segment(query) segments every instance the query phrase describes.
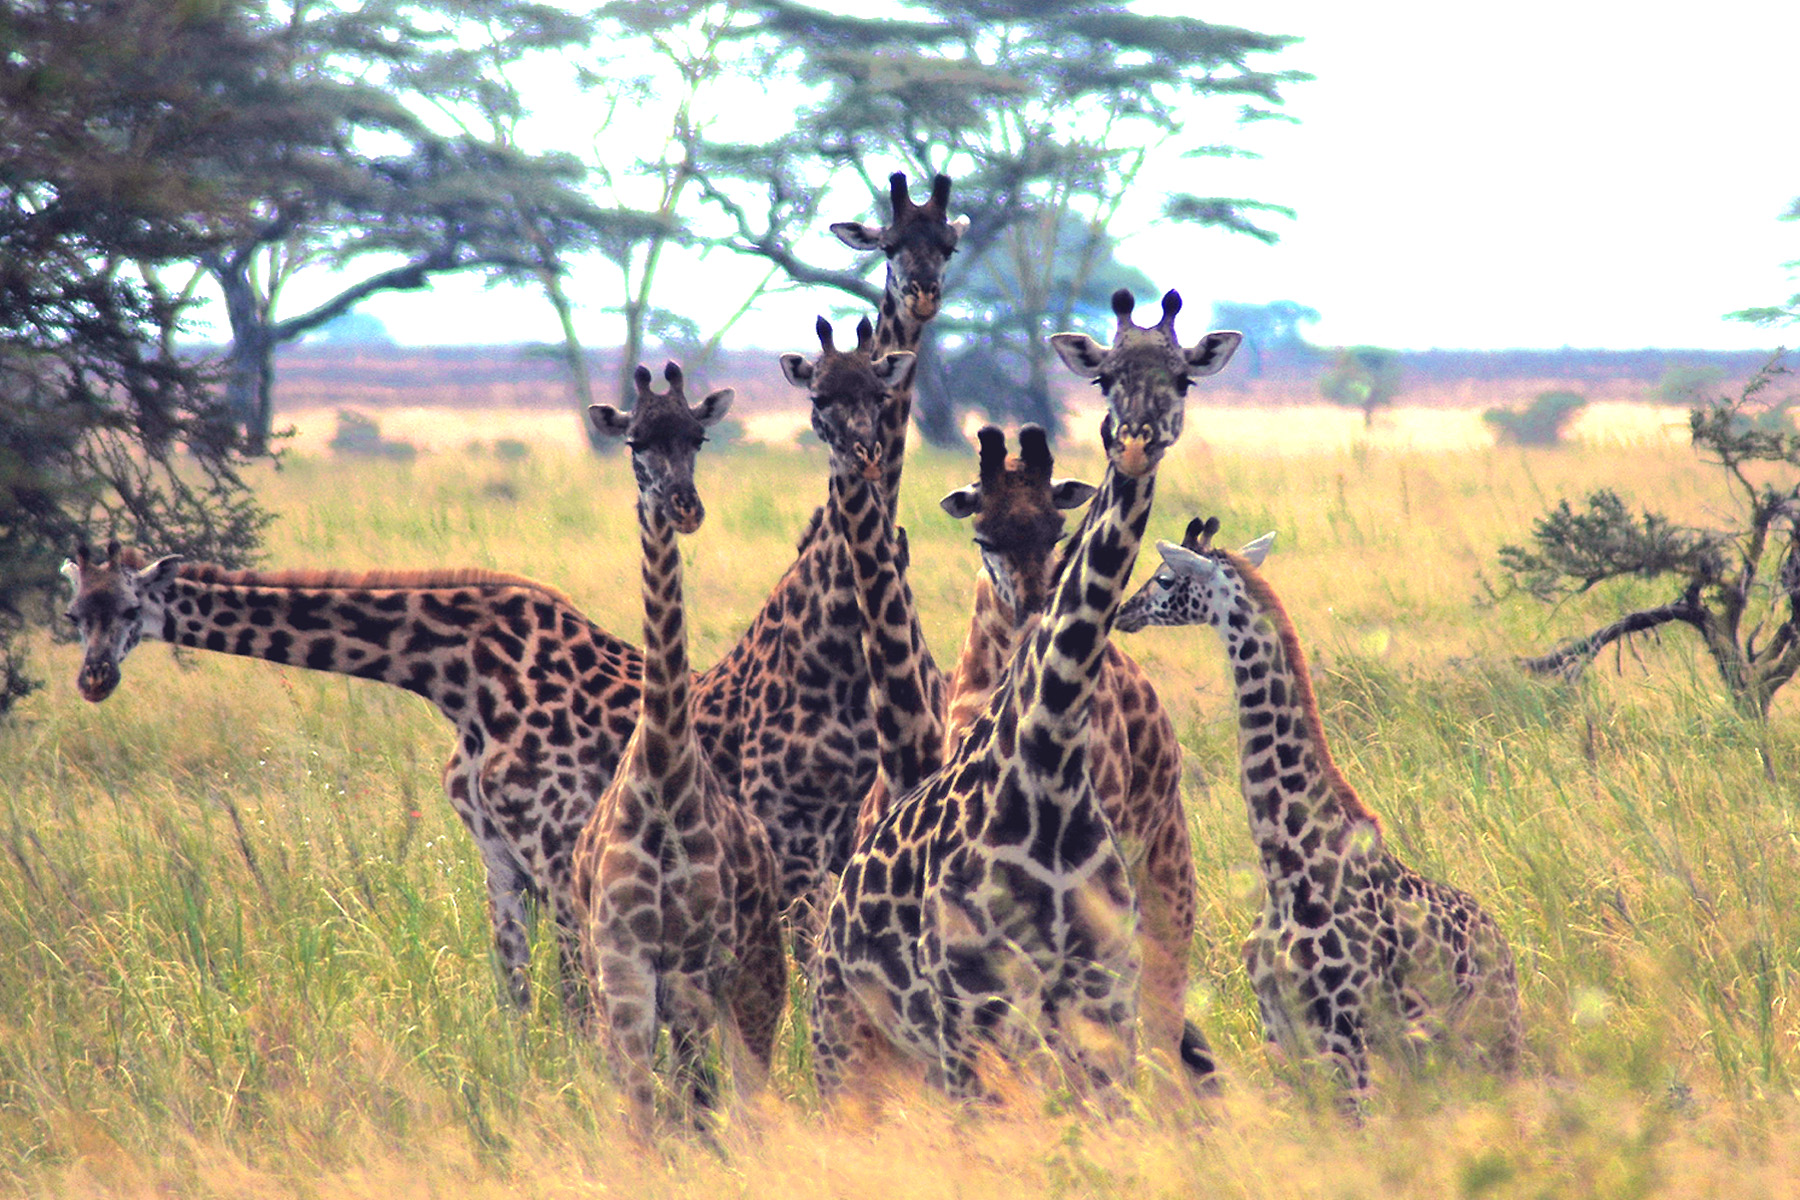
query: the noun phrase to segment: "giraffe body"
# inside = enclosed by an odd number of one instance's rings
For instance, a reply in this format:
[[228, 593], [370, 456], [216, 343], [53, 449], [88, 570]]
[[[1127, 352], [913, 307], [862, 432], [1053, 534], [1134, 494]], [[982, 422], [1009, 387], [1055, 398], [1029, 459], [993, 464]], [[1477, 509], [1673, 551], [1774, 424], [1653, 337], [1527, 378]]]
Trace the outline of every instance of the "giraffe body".
[[[1192, 849], [1180, 792], [1181, 749], [1171, 720], [1142, 667], [1109, 642], [1093, 694], [1089, 768], [1102, 807], [1125, 854], [1140, 908], [1139, 932], [1144, 961], [1141, 1025], [1149, 1048], [1187, 1065], [1191, 1075], [1203, 1080], [1216, 1069], [1203, 1033], [1183, 1017], [1196, 902]], [[983, 561], [969, 630], [952, 679], [946, 737], [953, 743], [986, 704], [1020, 641], [1030, 636], [1047, 601], [1063, 526], [1062, 512], [1086, 502], [1095, 491], [1088, 483], [1052, 479], [1053, 457], [1043, 430], [1029, 425], [1020, 432], [1020, 457], [1007, 458], [1003, 433], [991, 426], [980, 431], [981, 459], [979, 481], [947, 495], [941, 504], [953, 517], [970, 518]], [[876, 815], [866, 807], [861, 821], [871, 823]]]
[[569, 884], [573, 843], [634, 726], [641, 660], [636, 649], [589, 622], [564, 595], [529, 578], [488, 571], [235, 571], [169, 556], [152, 563], [114, 544], [104, 562], [79, 549], [72, 570], [77, 593], [68, 610], [85, 643], [77, 687], [89, 701], [103, 701], [118, 685], [122, 660], [143, 638], [383, 682], [420, 695], [435, 706], [456, 728], [455, 747], [443, 773], [444, 789], [482, 856], [498, 958], [515, 1001], [528, 1003], [527, 897], [547, 896], [556, 917], [566, 1003], [578, 1014], [589, 1000], [580, 984], [579, 952]]
[[1242, 785], [1265, 884], [1265, 908], [1243, 951], [1268, 1039], [1292, 1057], [1322, 1056], [1337, 1066], [1356, 1098], [1368, 1089], [1370, 1044], [1448, 1041], [1501, 1071], [1514, 1067], [1521, 1038], [1514, 955], [1496, 922], [1471, 896], [1413, 871], [1386, 847], [1381, 823], [1339, 771], [1330, 755], [1298, 636], [1273, 590], [1256, 570], [1273, 537], [1259, 539], [1239, 555], [1209, 546], [1217, 520], [1190, 525], [1184, 546], [1158, 543], [1166, 563], [1121, 612], [1120, 627], [1172, 624], [1207, 624], [1221, 634], [1236, 688]]
[[987, 1046], [1009, 1055], [1037, 1043], [1049, 1047], [1081, 1087], [1122, 1083], [1132, 1068], [1141, 963], [1137, 939], [1138, 908], [1126, 859], [1100, 803], [1088, 766], [1092, 702], [1111, 622], [1151, 508], [1156, 465], [1180, 429], [1180, 408], [1188, 375], [1217, 370], [1236, 347], [1236, 334], [1214, 334], [1190, 352], [1173, 342], [1172, 319], [1180, 299], [1169, 293], [1161, 325], [1145, 331], [1130, 323], [1131, 296], [1123, 291], [1113, 297], [1120, 326], [1113, 353], [1084, 339], [1077, 360], [1090, 355], [1108, 377], [1108, 420], [1126, 433], [1109, 439], [1109, 471], [1055, 583], [1046, 614], [942, 768], [894, 802], [853, 855], [831, 905], [813, 1010], [814, 1063], [822, 1095], [834, 1096], [863, 1068], [867, 1030], [927, 1065], [932, 1077], [957, 1096], [980, 1094], [978, 1060]]
[[608, 1056], [628, 1098], [634, 1128], [647, 1133], [655, 1121], [654, 1063], [659, 1035], [668, 1030], [676, 1102], [695, 1115], [712, 1105], [714, 1088], [703, 1059], [715, 1031], [722, 1028], [740, 1088], [765, 1078], [787, 987], [775, 861], [763, 826], [718, 777], [700, 746], [691, 718], [680, 548], [675, 533], [696, 530], [704, 516], [691, 476], [704, 428], [724, 416], [732, 392], [716, 392], [689, 409], [679, 369], [672, 361], [664, 371], [670, 389], [655, 393], [646, 368], [637, 368], [638, 402], [628, 417], [605, 405], [593, 406], [594, 423], [605, 433], [627, 440], [639, 488], [638, 514], [642, 547], [645, 639], [641, 713], [616, 772], [577, 841], [574, 854], [575, 892], [587, 968], [600, 1000]]

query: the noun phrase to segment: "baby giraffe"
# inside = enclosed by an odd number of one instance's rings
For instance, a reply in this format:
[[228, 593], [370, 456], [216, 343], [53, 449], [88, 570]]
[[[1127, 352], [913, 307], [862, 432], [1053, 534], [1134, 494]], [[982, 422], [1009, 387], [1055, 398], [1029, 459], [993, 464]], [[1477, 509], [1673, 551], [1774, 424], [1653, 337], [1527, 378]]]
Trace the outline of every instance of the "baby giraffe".
[[691, 714], [680, 551], [675, 534], [696, 531], [705, 515], [692, 478], [696, 452], [732, 402], [732, 389], [714, 392], [690, 409], [677, 363], [665, 366], [666, 393], [653, 392], [649, 369], [637, 367], [637, 403], [629, 416], [603, 403], [589, 408], [597, 429], [628, 444], [639, 497], [637, 507], [643, 554], [644, 656], [641, 714], [616, 774], [575, 845], [575, 888], [586, 968], [601, 1002], [604, 1040], [637, 1133], [648, 1134], [654, 1123], [654, 1062], [660, 1030], [669, 1029], [674, 1102], [698, 1122], [713, 1100], [714, 1085], [703, 1061], [715, 1026], [722, 1025], [739, 1089], [758, 1086], [766, 1075], [777, 1025], [786, 999], [786, 969], [778, 923], [778, 889], [774, 858], [764, 827], [719, 780], [695, 737]]
[[1210, 545], [1218, 520], [1190, 524], [1184, 544], [1157, 543], [1165, 564], [1121, 610], [1116, 628], [1132, 631], [1150, 625], [1211, 625], [1223, 639], [1237, 694], [1242, 787], [1265, 882], [1265, 910], [1243, 950], [1268, 1040], [1293, 1057], [1321, 1054], [1340, 1068], [1356, 1102], [1368, 1091], [1367, 1045], [1395, 1033], [1434, 1040], [1453, 1038], [1494, 1069], [1512, 1071], [1522, 1037], [1514, 957], [1497, 923], [1466, 893], [1418, 875], [1386, 848], [1381, 823], [1341, 773], [1330, 755], [1305, 660], [1294, 626], [1259, 568], [1274, 540], [1271, 532], [1235, 554]]

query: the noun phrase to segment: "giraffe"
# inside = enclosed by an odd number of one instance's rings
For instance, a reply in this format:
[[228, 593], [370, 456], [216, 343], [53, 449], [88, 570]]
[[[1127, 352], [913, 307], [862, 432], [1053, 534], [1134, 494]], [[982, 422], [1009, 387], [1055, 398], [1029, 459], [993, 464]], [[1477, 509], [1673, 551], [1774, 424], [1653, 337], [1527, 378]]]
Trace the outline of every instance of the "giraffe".
[[[947, 217], [952, 181], [948, 175], [935, 174], [930, 195], [923, 205], [912, 202], [904, 172], [895, 172], [889, 178], [892, 218], [885, 228], [854, 222], [837, 222], [829, 228], [851, 249], [885, 254], [888, 264], [871, 353], [875, 359], [901, 351], [918, 353], [928, 323], [937, 315], [941, 304], [943, 270], [969, 225], [966, 217], [951, 221]], [[912, 380], [894, 390], [881, 420], [882, 465], [881, 492], [889, 520], [895, 519], [912, 398]]]
[[642, 364], [635, 370], [636, 402], [629, 416], [604, 403], [589, 408], [597, 430], [627, 442], [638, 489], [637, 513], [643, 554], [644, 654], [640, 715], [618, 768], [574, 846], [574, 888], [589, 982], [599, 999], [608, 1056], [626, 1094], [634, 1129], [647, 1134], [654, 1124], [654, 1060], [659, 1033], [668, 1029], [676, 1094], [695, 1113], [711, 1106], [712, 1086], [702, 1060], [714, 1029], [723, 1024], [739, 1088], [765, 1078], [787, 992], [774, 856], [761, 823], [715, 775], [692, 725], [680, 547], [675, 534], [693, 534], [705, 516], [692, 476], [705, 429], [726, 415], [733, 390], [716, 391], [689, 408], [681, 368], [671, 360], [663, 370], [668, 389], [658, 394]]
[[812, 1009], [812, 1048], [821, 1096], [835, 1098], [866, 1063], [866, 1030], [928, 1067], [931, 1077], [958, 1098], [983, 1094], [977, 1060], [989, 1044], [1003, 1054], [1021, 1047], [1034, 1025], [1081, 1086], [1101, 1088], [1124, 1081], [1133, 1063], [1141, 959], [1136, 938], [1138, 910], [1125, 857], [1098, 800], [1088, 766], [1090, 716], [1110, 625], [1149, 515], [1158, 463], [1181, 433], [1184, 395], [1191, 378], [1220, 370], [1242, 339], [1237, 333], [1211, 333], [1191, 350], [1181, 348], [1172, 331], [1180, 297], [1167, 293], [1161, 323], [1145, 328], [1132, 323], [1133, 297], [1123, 288], [1112, 299], [1119, 326], [1110, 349], [1081, 334], [1054, 334], [1052, 341], [1067, 366], [1101, 382], [1109, 410], [1102, 429], [1109, 469], [1051, 589], [1051, 602], [982, 712], [939, 770], [896, 800], [851, 857], [831, 903]]
[[1505, 1073], [1514, 1069], [1522, 1036], [1514, 958], [1499, 925], [1471, 896], [1413, 871], [1387, 848], [1382, 824], [1333, 762], [1297, 632], [1273, 589], [1258, 571], [1274, 539], [1271, 532], [1236, 553], [1210, 547], [1218, 520], [1191, 523], [1183, 545], [1157, 543], [1165, 564], [1127, 605], [1133, 625], [1210, 625], [1221, 637], [1236, 688], [1242, 788], [1265, 883], [1265, 908], [1243, 951], [1269, 1043], [1288, 1057], [1321, 1055], [1338, 1069], [1355, 1104], [1368, 1093], [1370, 1043], [1450, 1040]]
[[588, 621], [569, 599], [547, 585], [522, 576], [482, 570], [236, 571], [170, 554], [153, 561], [113, 540], [101, 560], [84, 544], [64, 568], [76, 590], [65, 614], [79, 631], [84, 652], [76, 683], [81, 696], [98, 704], [119, 686], [123, 660], [144, 638], [382, 682], [419, 695], [434, 705], [455, 728], [455, 747], [441, 777], [450, 803], [473, 837], [482, 860], [499, 967], [513, 1002], [530, 1005], [527, 899], [547, 899], [555, 916], [564, 1004], [578, 1018], [591, 1000], [581, 982], [579, 942], [570, 886], [572, 845], [635, 726], [641, 658], [637, 650]]
[[[871, 636], [863, 612], [862, 588], [878, 568], [868, 559], [871, 541], [879, 543], [885, 581], [904, 593], [907, 627], [900, 631], [900, 642], [911, 655], [909, 679], [922, 679], [921, 655], [928, 660], [909, 596], [891, 558], [893, 528], [882, 505], [880, 487], [885, 456], [880, 422], [895, 389], [909, 386], [916, 359], [910, 351], [873, 358], [873, 331], [867, 317], [858, 322], [856, 347], [842, 352], [835, 347], [831, 324], [821, 316], [815, 326], [822, 350], [814, 362], [792, 352], [781, 357], [782, 370], [791, 385], [808, 390], [813, 428], [832, 450], [829, 495], [816, 546], [830, 549], [837, 561], [834, 568], [850, 592], [831, 616], [843, 627], [844, 651], [861, 658], [860, 690], [838, 693], [847, 700], [860, 700], [874, 747], [875, 769], [861, 786], [865, 792], [879, 775], [884, 744], [892, 755], [893, 740], [878, 733], [875, 689], [870, 682], [877, 669], [864, 648]], [[785, 889], [802, 961], [809, 964], [830, 879], [835, 875], [835, 860], [812, 858], [786, 865], [798, 875]], [[849, 841], [856, 809], [848, 797], [826, 795], [834, 803], [816, 814], [834, 821], [833, 841]], [[775, 676], [763, 679], [763, 698], [777, 713], [795, 694], [791, 683]], [[858, 528], [862, 546], [852, 549], [851, 526]]]
[[[1192, 849], [1180, 791], [1181, 751], [1171, 720], [1142, 667], [1109, 642], [1093, 697], [1089, 767], [1102, 807], [1126, 854], [1141, 913], [1140, 937], [1144, 959], [1142, 1024], [1148, 1046], [1183, 1064], [1193, 1082], [1205, 1085], [1217, 1069], [1203, 1032], [1183, 1016], [1196, 902]], [[1048, 599], [1065, 511], [1086, 503], [1096, 489], [1080, 480], [1052, 478], [1054, 460], [1044, 429], [1028, 424], [1019, 433], [1020, 456], [1007, 457], [1004, 433], [991, 425], [979, 431], [979, 479], [943, 497], [942, 508], [956, 519], [970, 519], [982, 558], [969, 630], [952, 679], [945, 739], [953, 743], [985, 706], [1020, 641], [1028, 637]], [[874, 816], [865, 809], [862, 820], [872, 825]]]
[[[875, 782], [879, 754], [857, 586], [841, 522], [829, 519], [831, 509], [864, 465], [876, 465], [890, 525], [903, 462], [916, 346], [924, 323], [936, 314], [944, 267], [967, 223], [946, 217], [952, 181], [940, 174], [926, 203], [913, 204], [902, 172], [890, 178], [894, 215], [885, 230], [850, 222], [833, 226], [849, 246], [882, 250], [890, 256], [879, 332], [855, 353], [867, 361], [852, 370], [828, 348], [825, 401], [812, 407], [812, 427], [832, 446], [833, 478], [826, 505], [817, 510], [799, 541], [797, 556], [737, 644], [702, 676], [695, 689], [696, 719], [722, 776], [749, 802], [768, 827], [781, 871], [783, 895], [803, 939], [816, 924], [820, 889], [848, 860], [858, 802]], [[944, 680], [916, 623], [908, 638], [930, 703], [940, 706]], [[869, 397], [877, 400], [877, 431], [857, 460], [848, 444], [837, 444], [862, 417], [853, 413]], [[895, 529], [900, 569], [905, 561], [904, 532]], [[808, 370], [799, 355], [788, 355], [782, 364]], [[888, 362], [871, 385], [868, 372]], [[790, 374], [797, 387], [812, 385]]]

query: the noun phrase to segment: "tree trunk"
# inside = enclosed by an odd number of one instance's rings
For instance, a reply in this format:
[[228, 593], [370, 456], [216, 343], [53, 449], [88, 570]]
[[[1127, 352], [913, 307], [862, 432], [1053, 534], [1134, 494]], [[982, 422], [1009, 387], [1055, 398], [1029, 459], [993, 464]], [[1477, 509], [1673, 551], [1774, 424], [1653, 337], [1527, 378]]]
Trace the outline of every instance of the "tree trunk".
[[272, 431], [273, 354], [276, 343], [275, 333], [248, 273], [249, 254], [216, 259], [211, 267], [223, 294], [232, 340], [226, 356], [225, 387], [228, 412], [244, 433], [248, 452], [255, 455], [265, 454]]

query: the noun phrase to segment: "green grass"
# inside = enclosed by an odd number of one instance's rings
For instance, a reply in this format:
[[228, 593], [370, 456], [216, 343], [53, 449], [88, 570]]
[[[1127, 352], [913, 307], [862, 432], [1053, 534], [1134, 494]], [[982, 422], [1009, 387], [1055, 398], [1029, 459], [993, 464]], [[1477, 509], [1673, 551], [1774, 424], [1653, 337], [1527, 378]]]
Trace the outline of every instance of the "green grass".
[[[1779, 1193], [1800, 1166], [1794, 983], [1800, 967], [1800, 732], [1791, 695], [1763, 731], [1735, 715], [1696, 649], [1677, 633], [1601, 664], [1576, 686], [1525, 677], [1510, 662], [1610, 615], [1606, 596], [1558, 610], [1482, 602], [1476, 577], [1552, 498], [1612, 485], [1695, 521], [1720, 499], [1686, 451], [1248, 454], [1189, 445], [1164, 469], [1152, 536], [1178, 538], [1190, 515], [1218, 512], [1230, 542], [1279, 531], [1266, 574], [1285, 598], [1311, 656], [1334, 752], [1410, 862], [1481, 897], [1518, 949], [1526, 1014], [1527, 1066], [1508, 1086], [1446, 1068], [1413, 1078], [1386, 1072], [1368, 1119], [1349, 1125], [1267, 1061], [1237, 947], [1255, 915], [1257, 879], [1237, 788], [1231, 713], [1217, 644], [1202, 630], [1153, 631], [1125, 640], [1157, 681], [1189, 754], [1187, 795], [1200, 887], [1192, 1007], [1223, 1054], [1230, 1094], [1204, 1116], [1145, 1102], [1137, 1117], [1101, 1124], [1034, 1098], [977, 1119], [918, 1095], [873, 1120], [817, 1113], [795, 1030], [785, 1034], [770, 1095], [739, 1114], [720, 1155], [681, 1142], [650, 1152], [626, 1141], [596, 1055], [561, 1025], [548, 946], [536, 958], [539, 1010], [519, 1020], [500, 1005], [479, 866], [438, 785], [449, 728], [419, 700], [376, 685], [146, 644], [129, 659], [118, 695], [96, 707], [74, 695], [75, 649], [41, 641], [34, 665], [52, 680], [0, 734], [0, 1189], [23, 1194], [562, 1194], [600, 1189], [658, 1196], [859, 1194], [1609, 1196]], [[449, 454], [408, 463], [295, 461], [257, 481], [279, 514], [267, 557], [273, 566], [481, 565], [553, 582], [604, 625], [636, 640], [640, 617], [631, 487], [625, 463], [538, 452], [519, 460]], [[730, 646], [792, 555], [793, 541], [823, 489], [821, 452], [743, 448], [700, 463], [709, 523], [688, 545], [697, 662]], [[973, 457], [920, 453], [909, 466], [905, 502], [918, 596], [939, 662], [954, 661], [976, 561], [964, 530], [934, 500], [972, 475]], [[1065, 454], [1058, 473], [1098, 478], [1093, 455]]]

